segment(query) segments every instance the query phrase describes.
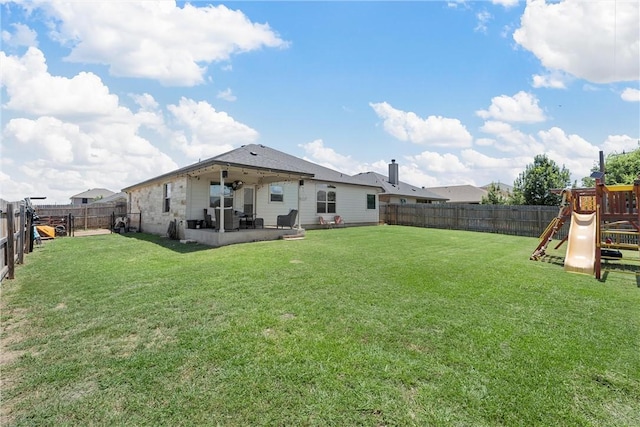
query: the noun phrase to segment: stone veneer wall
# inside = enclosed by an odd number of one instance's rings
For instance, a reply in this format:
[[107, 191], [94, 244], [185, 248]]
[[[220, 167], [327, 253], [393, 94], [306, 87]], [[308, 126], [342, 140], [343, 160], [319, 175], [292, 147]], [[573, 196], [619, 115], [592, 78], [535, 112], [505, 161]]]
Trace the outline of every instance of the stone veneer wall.
[[[142, 212], [142, 231], [160, 235], [166, 235], [170, 222], [177, 219], [178, 233], [180, 238], [184, 238], [184, 230], [186, 226], [186, 214], [188, 183], [186, 177], [173, 177], [166, 180], [153, 182], [145, 186], [136, 188], [130, 191], [130, 211], [133, 213]], [[164, 184], [171, 182], [172, 190], [169, 212], [163, 212], [163, 198]]]

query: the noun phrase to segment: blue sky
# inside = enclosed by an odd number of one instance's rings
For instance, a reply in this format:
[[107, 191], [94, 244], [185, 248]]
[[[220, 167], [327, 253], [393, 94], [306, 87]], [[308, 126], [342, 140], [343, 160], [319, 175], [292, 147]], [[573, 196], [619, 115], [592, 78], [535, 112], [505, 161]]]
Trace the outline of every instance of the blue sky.
[[72, 195], [101, 186], [113, 191], [249, 143], [259, 143], [349, 174], [370, 171], [386, 174], [391, 158], [400, 163], [400, 180], [426, 187], [463, 184], [512, 183], [537, 154], [545, 154], [572, 172], [572, 179], [579, 181], [597, 161], [599, 149], [607, 154], [637, 149], [640, 138], [640, 4], [637, 0], [567, 1], [533, 0], [375, 2], [202, 2], [0, 1], [2, 40], [0, 77], [2, 114], [0, 198], [16, 201], [29, 196], [46, 196], [49, 203], [67, 203]]

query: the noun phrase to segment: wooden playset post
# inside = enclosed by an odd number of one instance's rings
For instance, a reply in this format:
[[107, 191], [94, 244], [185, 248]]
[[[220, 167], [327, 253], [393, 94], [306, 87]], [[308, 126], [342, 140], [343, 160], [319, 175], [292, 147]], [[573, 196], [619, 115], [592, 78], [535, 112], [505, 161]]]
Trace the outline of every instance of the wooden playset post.
[[601, 280], [601, 229], [602, 205], [604, 194], [604, 175], [605, 171], [604, 152], [599, 150], [599, 168], [600, 174], [597, 175], [595, 179], [595, 205], [596, 220], [595, 241], [595, 265], [594, 267], [596, 279]]
[[602, 216], [602, 205], [604, 184], [603, 184], [601, 179], [597, 178], [595, 183], [596, 191], [595, 201], [596, 205], [596, 209], [595, 211], [596, 215], [595, 222], [596, 220], [595, 228], [596, 226], [595, 235], [595, 259], [594, 263], [595, 271], [595, 275], [596, 279], [601, 280], [601, 223], [600, 223]]

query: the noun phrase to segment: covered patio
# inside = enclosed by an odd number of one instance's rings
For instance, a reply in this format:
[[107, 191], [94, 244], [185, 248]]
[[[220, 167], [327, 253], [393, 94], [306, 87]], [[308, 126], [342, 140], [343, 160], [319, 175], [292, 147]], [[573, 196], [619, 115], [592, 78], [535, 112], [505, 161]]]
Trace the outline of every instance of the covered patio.
[[[314, 175], [250, 150], [242, 148], [205, 162], [194, 164], [178, 173], [187, 179], [189, 189], [186, 201], [186, 222], [190, 224], [184, 228], [184, 238], [217, 247], [238, 243], [281, 239], [286, 236], [304, 235], [299, 215], [300, 209], [299, 202], [295, 205], [280, 203], [272, 198], [277, 197], [271, 184], [278, 183], [293, 183], [297, 189], [290, 199], [299, 199], [299, 189], [305, 179], [311, 179]], [[296, 220], [284, 227], [278, 227], [279, 218], [290, 213], [293, 208], [298, 212]], [[198, 227], [192, 227], [197, 221]]]
[[214, 247], [224, 246], [233, 244], [284, 239], [296, 236], [302, 238], [305, 234], [305, 229], [293, 228], [294, 229], [284, 228], [267, 227], [259, 229], [242, 229], [235, 231], [219, 232], [214, 229], [185, 229], [185, 239]]

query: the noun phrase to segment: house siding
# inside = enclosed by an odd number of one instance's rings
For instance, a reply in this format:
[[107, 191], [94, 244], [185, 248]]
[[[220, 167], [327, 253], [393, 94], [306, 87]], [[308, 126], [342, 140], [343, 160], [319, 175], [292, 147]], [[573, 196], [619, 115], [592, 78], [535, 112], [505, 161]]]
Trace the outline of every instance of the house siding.
[[[175, 177], [162, 181], [158, 181], [145, 186], [136, 188], [129, 191], [130, 197], [130, 209], [131, 213], [141, 213], [142, 231], [162, 235], [166, 234], [171, 221], [177, 220], [178, 230], [179, 237], [184, 235], [187, 201], [187, 196], [188, 186], [187, 177]], [[167, 182], [172, 184], [172, 192], [169, 212], [163, 212], [164, 186]]]
[[[322, 216], [329, 219], [335, 215], [340, 215], [344, 220], [348, 224], [354, 225], [359, 224], [374, 224], [378, 222], [378, 209], [367, 209], [367, 194], [378, 194], [375, 188], [357, 186], [346, 184], [334, 183], [336, 194], [336, 214], [331, 214], [327, 213], [323, 214], [317, 214], [317, 206], [316, 193], [327, 182], [320, 182], [312, 180], [306, 180], [305, 185], [300, 188], [300, 204], [302, 228], [313, 228], [319, 225], [318, 217]], [[376, 208], [378, 204], [378, 200], [376, 200]]]
[[188, 192], [186, 212], [186, 219], [191, 220], [204, 220], [204, 209], [209, 208], [210, 194], [210, 181], [206, 179], [188, 178], [187, 182], [188, 188]]
[[416, 198], [401, 196], [393, 195], [389, 195], [391, 196], [385, 196], [386, 200], [386, 203], [397, 204], [403, 204], [402, 200], [404, 200], [406, 205], [407, 204], [413, 204], [417, 203], [417, 199]]
[[[166, 234], [171, 221], [177, 220], [179, 238], [183, 238], [187, 220], [204, 220], [204, 209], [209, 208], [209, 191], [210, 179], [200, 179], [181, 176], [150, 184], [130, 190], [130, 209], [132, 213], [142, 213], [142, 231], [162, 235]], [[271, 202], [269, 184], [255, 186], [256, 208], [257, 216], [264, 219], [264, 226], [277, 226], [277, 215], [285, 215], [292, 209], [299, 210], [297, 221], [304, 228], [316, 228], [319, 224], [316, 203], [316, 191], [328, 183], [311, 180], [306, 180], [303, 186], [299, 186], [298, 181], [274, 183], [282, 186], [284, 191], [284, 202]], [[334, 183], [336, 194], [336, 214], [321, 214], [328, 218], [339, 214], [348, 225], [364, 225], [377, 223], [379, 218], [378, 207], [380, 202], [375, 188]], [[166, 183], [172, 183], [172, 194], [169, 212], [163, 212], [163, 190]], [[243, 211], [243, 191], [237, 191], [234, 200], [234, 209]], [[376, 209], [367, 209], [367, 194], [376, 194]]]
[[[294, 182], [288, 182], [272, 183], [276, 185], [282, 185], [284, 193], [282, 202], [274, 202], [270, 201], [270, 184], [265, 184], [256, 188], [256, 210], [257, 216], [264, 219], [264, 226], [277, 226], [277, 216], [287, 214], [292, 209], [298, 209], [298, 181]], [[298, 217], [296, 222], [300, 219]]]
[[[287, 214], [292, 208], [300, 211], [296, 222], [300, 221], [303, 228], [313, 228], [319, 225], [316, 201], [316, 193], [320, 186], [328, 183], [311, 180], [305, 180], [304, 185], [299, 186], [298, 182], [288, 182], [274, 183], [283, 186], [284, 202], [270, 202], [269, 197], [269, 184], [256, 188], [257, 208], [257, 216], [263, 218], [265, 226], [275, 226], [277, 222], [277, 216]], [[367, 203], [367, 194], [377, 194], [377, 189], [345, 184], [334, 183], [336, 194], [336, 214], [321, 214], [327, 218], [337, 215], [341, 215], [347, 224], [374, 224], [378, 222], [379, 215], [377, 207], [378, 201], [376, 199], [376, 209], [366, 209]]]

